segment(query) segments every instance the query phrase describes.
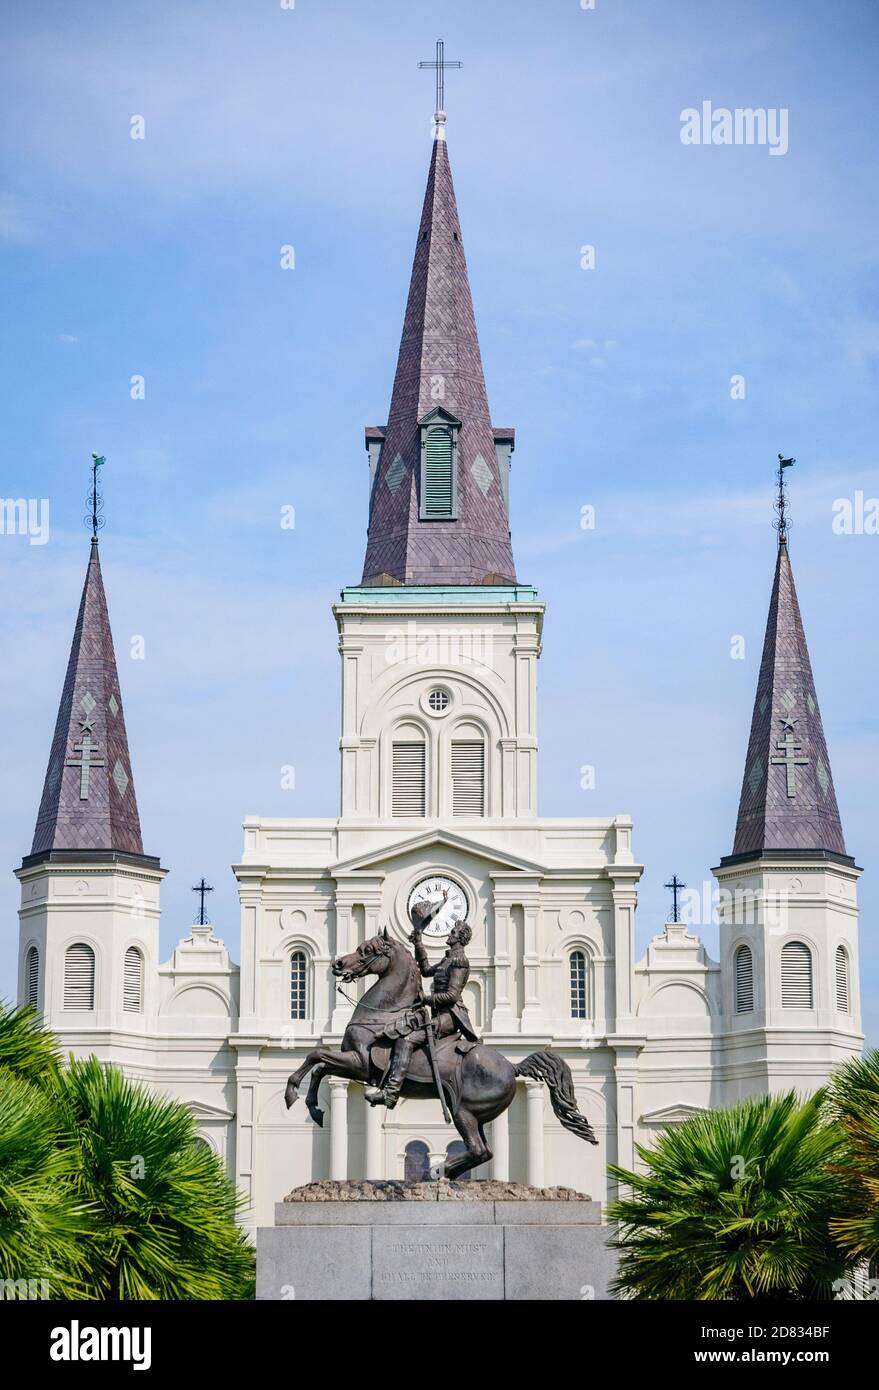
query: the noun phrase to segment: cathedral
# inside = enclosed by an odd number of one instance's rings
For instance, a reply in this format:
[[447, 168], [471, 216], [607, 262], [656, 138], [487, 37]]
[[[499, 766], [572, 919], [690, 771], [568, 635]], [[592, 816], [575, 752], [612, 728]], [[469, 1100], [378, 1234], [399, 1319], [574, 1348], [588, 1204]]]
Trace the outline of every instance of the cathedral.
[[718, 860], [720, 960], [680, 920], [667, 921], [636, 960], [634, 926], [640, 866], [629, 815], [567, 819], [537, 816], [537, 673], [544, 609], [537, 589], [517, 575], [508, 517], [514, 431], [491, 420], [445, 133], [445, 115], [438, 113], [387, 422], [367, 427], [368, 537], [362, 578], [344, 589], [333, 609], [341, 661], [340, 812], [332, 819], [247, 818], [237, 875], [241, 909], [240, 964], [203, 921], [160, 961], [161, 857], [145, 853], [97, 540], [93, 539], [31, 848], [20, 866], [19, 999], [37, 1007], [67, 1053], [95, 1055], [192, 1108], [203, 1142], [220, 1155], [247, 1202], [247, 1226], [272, 1224], [274, 1203], [293, 1187], [317, 1179], [422, 1177], [459, 1146], [435, 1100], [405, 1099], [392, 1110], [366, 1104], [361, 1086], [330, 1077], [321, 1086], [322, 1127], [283, 1099], [287, 1076], [316, 1045], [339, 1048], [359, 984], [340, 993], [330, 964], [383, 929], [407, 939], [413, 903], [446, 898], [424, 935], [433, 961], [456, 920], [471, 926], [466, 1005], [477, 1033], [516, 1063], [538, 1048], [558, 1052], [572, 1069], [578, 1103], [600, 1142], [594, 1149], [561, 1129], [540, 1082], [522, 1078], [514, 1103], [490, 1128], [491, 1161], [472, 1175], [571, 1186], [606, 1201], [608, 1162], [633, 1166], [636, 1146], [699, 1111], [754, 1094], [819, 1087], [835, 1063], [860, 1052], [856, 864], [846, 850], [782, 516], [763, 649], [732, 849]]

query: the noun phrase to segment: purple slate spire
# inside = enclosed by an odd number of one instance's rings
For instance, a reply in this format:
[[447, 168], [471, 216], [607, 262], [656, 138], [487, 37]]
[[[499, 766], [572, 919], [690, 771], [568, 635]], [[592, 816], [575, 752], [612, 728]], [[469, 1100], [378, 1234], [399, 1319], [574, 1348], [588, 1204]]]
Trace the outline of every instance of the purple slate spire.
[[139, 820], [113, 644], [100, 565], [97, 539], [93, 539], [49, 760], [29, 863], [35, 856], [48, 857], [59, 851], [87, 855], [114, 852], [144, 857]]
[[821, 852], [847, 857], [830, 765], [786, 540], [781, 532], [736, 828], [733, 856], [779, 851], [788, 855]]
[[[495, 441], [512, 447], [513, 431], [492, 429], [444, 128], [444, 114], [439, 112], [387, 425], [367, 432], [367, 441], [384, 439], [374, 480], [363, 584], [423, 585], [515, 582], [506, 493], [506, 463], [497, 464]], [[435, 411], [446, 412], [437, 418], [457, 423], [455, 519], [423, 520], [421, 489], [422, 424]]]

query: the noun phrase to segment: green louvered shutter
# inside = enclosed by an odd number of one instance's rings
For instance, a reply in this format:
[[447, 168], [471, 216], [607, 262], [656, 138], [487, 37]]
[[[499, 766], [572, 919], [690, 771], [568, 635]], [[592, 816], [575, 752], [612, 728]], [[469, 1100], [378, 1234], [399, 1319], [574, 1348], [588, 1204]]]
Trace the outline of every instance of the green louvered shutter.
[[434, 427], [428, 430], [425, 445], [424, 492], [424, 515], [429, 518], [452, 517], [453, 489], [453, 445], [450, 431], [442, 427]]

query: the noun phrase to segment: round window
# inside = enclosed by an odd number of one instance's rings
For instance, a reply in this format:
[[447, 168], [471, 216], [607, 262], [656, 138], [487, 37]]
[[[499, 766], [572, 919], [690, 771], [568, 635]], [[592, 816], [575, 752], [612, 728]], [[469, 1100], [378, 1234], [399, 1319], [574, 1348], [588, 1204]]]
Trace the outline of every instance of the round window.
[[431, 690], [428, 696], [428, 707], [435, 713], [442, 713], [449, 707], [450, 699], [448, 692], [440, 688], [436, 688]]

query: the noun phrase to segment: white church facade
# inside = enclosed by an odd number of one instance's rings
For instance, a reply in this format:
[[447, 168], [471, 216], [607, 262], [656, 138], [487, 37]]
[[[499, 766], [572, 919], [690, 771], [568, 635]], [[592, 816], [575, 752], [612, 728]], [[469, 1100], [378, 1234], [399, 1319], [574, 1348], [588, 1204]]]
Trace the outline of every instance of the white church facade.
[[450, 906], [424, 942], [438, 959], [452, 919], [472, 926], [466, 1003], [479, 1035], [517, 1062], [538, 1048], [560, 1052], [573, 1073], [577, 1101], [600, 1141], [595, 1149], [560, 1128], [541, 1083], [524, 1078], [511, 1110], [491, 1125], [492, 1162], [473, 1175], [570, 1186], [607, 1199], [607, 1163], [635, 1164], [635, 1146], [696, 1111], [761, 1092], [820, 1086], [835, 1062], [860, 1051], [856, 882], [860, 872], [845, 848], [783, 523], [733, 849], [714, 870], [721, 893], [720, 961], [680, 922], [665, 923], [639, 961], [634, 946], [639, 863], [629, 815], [554, 820], [537, 814], [537, 673], [544, 609], [536, 590], [516, 577], [507, 516], [514, 431], [491, 425], [442, 119], [438, 120], [388, 421], [368, 429], [369, 535], [363, 576], [333, 607], [341, 661], [340, 809], [333, 819], [247, 819], [237, 877], [242, 908], [239, 964], [208, 925], [195, 926], [164, 964], [159, 956], [161, 861], [144, 853], [97, 541], [93, 540], [32, 848], [21, 865], [19, 996], [37, 1007], [67, 1052], [97, 1055], [192, 1107], [204, 1140], [221, 1155], [248, 1202], [248, 1225], [270, 1225], [274, 1203], [294, 1186], [320, 1178], [401, 1178], [419, 1173], [457, 1140], [434, 1100], [405, 1099], [392, 1111], [366, 1105], [361, 1086], [331, 1077], [321, 1083], [322, 1128], [300, 1103], [285, 1109], [285, 1080], [313, 1046], [340, 1046], [358, 984], [339, 992], [330, 963], [385, 928], [405, 940], [412, 898], [446, 889]]

